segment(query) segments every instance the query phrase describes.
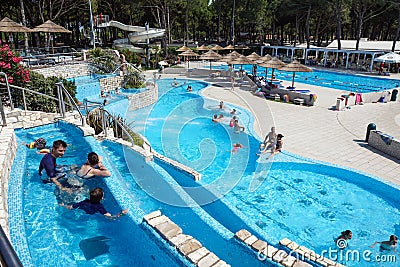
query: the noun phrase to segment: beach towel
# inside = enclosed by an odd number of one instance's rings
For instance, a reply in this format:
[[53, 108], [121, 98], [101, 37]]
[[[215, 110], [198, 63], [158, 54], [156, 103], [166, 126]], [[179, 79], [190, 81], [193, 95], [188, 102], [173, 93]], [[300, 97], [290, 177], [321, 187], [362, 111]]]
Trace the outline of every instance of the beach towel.
[[357, 93], [356, 95], [356, 99], [355, 104], [358, 104], [362, 102], [362, 94], [361, 93]]

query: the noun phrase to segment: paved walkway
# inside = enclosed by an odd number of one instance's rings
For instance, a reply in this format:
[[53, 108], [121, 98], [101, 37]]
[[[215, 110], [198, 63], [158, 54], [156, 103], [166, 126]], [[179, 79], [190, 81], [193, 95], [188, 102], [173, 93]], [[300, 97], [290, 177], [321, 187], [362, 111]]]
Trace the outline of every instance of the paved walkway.
[[[203, 91], [203, 96], [239, 105], [251, 111], [255, 116], [255, 131], [263, 138], [272, 126], [276, 126], [278, 133], [284, 134], [284, 150], [306, 157], [349, 167], [380, 177], [396, 184], [400, 185], [400, 160], [391, 157], [367, 145], [364, 141], [366, 134], [367, 125], [372, 122], [376, 124], [378, 129], [399, 139], [400, 135], [400, 102], [378, 103], [367, 104], [353, 107], [344, 111], [335, 111], [331, 109], [336, 103], [336, 98], [340, 96], [342, 91], [304, 84], [296, 83], [297, 89], [309, 89], [318, 96], [317, 105], [313, 107], [308, 107], [267, 100], [253, 95], [247, 88], [236, 88], [235, 91], [230, 90], [231, 84], [222, 78], [216, 79], [203, 78], [201, 79], [220, 86], [211, 86]], [[284, 82], [284, 86], [288, 86], [290, 82]], [[168, 75], [162, 75], [166, 77], [175, 77]]]

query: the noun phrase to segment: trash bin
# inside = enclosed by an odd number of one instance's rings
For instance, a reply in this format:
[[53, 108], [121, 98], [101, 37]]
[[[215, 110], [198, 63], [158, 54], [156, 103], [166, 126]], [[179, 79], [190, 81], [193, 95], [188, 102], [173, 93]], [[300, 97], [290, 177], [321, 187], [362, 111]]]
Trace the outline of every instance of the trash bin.
[[365, 142], [368, 142], [369, 137], [371, 129], [372, 130], [376, 130], [376, 125], [374, 123], [370, 123], [369, 125], [368, 123], [366, 137]]
[[392, 92], [391, 98], [390, 101], [396, 101], [397, 99], [398, 90], [396, 89], [395, 88]]
[[344, 98], [340, 97], [338, 98], [337, 99], [336, 106], [336, 110], [340, 110], [344, 109]]

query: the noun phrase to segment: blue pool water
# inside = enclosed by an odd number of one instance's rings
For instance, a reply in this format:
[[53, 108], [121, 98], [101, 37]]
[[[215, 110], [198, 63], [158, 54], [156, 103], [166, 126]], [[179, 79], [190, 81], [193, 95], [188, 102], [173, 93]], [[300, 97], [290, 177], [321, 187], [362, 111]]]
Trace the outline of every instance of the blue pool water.
[[[347, 91], [365, 93], [389, 90], [400, 87], [400, 81], [397, 79], [390, 79], [366, 76], [365, 75], [347, 74], [336, 72], [332, 72], [313, 69], [313, 72], [297, 72], [295, 78], [295, 85], [296, 82], [331, 88]], [[292, 72], [288, 72], [275, 70], [274, 74], [276, 79], [288, 81], [292, 81]], [[262, 67], [258, 67], [258, 76], [265, 76], [266, 72], [266, 68]], [[248, 73], [252, 73], [252, 65], [243, 65], [243, 69]], [[227, 65], [222, 65], [213, 68], [217, 69], [229, 70]], [[268, 78], [270, 78], [272, 70], [268, 68]], [[240, 66], [235, 64], [235, 70], [240, 70]]]
[[86, 98], [100, 95], [100, 86], [99, 79], [109, 77], [115, 76], [114, 74], [110, 75], [111, 74], [91, 74], [91, 75], [72, 78], [68, 78], [67, 80], [72, 81], [74, 81], [76, 86], [77, 86], [77, 91], [76, 98], [80, 101], [82, 101]]
[[[52, 184], [43, 184], [38, 176], [37, 171], [41, 156], [30, 150], [20, 147], [13, 165], [9, 190], [9, 218], [11, 237], [13, 243], [24, 266], [174, 266], [178, 264], [170, 252], [161, 249], [147, 233], [137, 224], [133, 223], [129, 215], [116, 220], [110, 220], [99, 214], [93, 215], [88, 215], [79, 210], [71, 211], [59, 206], [60, 202], [75, 202], [87, 197], [87, 193], [76, 195], [75, 199], [67, 195], [60, 195]], [[39, 137], [45, 138], [50, 144], [57, 139], [64, 139], [69, 145], [64, 157], [57, 160], [58, 164], [66, 165], [83, 163], [88, 152], [93, 150], [92, 144], [96, 142], [92, 137], [83, 138], [81, 132], [74, 127], [63, 128], [56, 125], [50, 125], [37, 128], [17, 131], [18, 142], [28, 142]], [[113, 214], [118, 213], [121, 209], [103, 180], [95, 178], [87, 183], [89, 188], [100, 187], [104, 189], [105, 195], [104, 205], [107, 210]], [[106, 157], [102, 160], [106, 166], [112, 166]], [[99, 148], [96, 152], [105, 155]], [[114, 174], [113, 176], [105, 179], [114, 179]]]
[[[276, 243], [281, 239], [287, 237], [320, 253], [331, 248], [337, 248], [333, 240], [345, 229], [350, 229], [354, 232], [349, 248], [362, 252], [369, 249], [374, 256], [379, 253], [378, 248], [370, 249], [369, 246], [377, 240], [386, 240], [392, 234], [400, 235], [400, 209], [399, 189], [386, 184], [366, 175], [305, 159], [285, 152], [277, 155], [274, 161], [256, 157], [259, 140], [252, 135], [243, 133], [235, 134], [227, 124], [228, 120], [220, 124], [211, 123], [211, 116], [216, 113], [222, 113], [227, 116], [232, 106], [222, 111], [217, 110], [217, 102], [204, 99], [197, 93], [207, 85], [190, 80], [178, 80], [181, 86], [171, 87], [172, 80], [166, 79], [158, 82], [160, 93], [158, 102], [150, 107], [127, 114], [128, 121], [134, 121], [134, 127], [147, 137], [155, 150], [197, 170], [202, 174], [202, 181], [197, 183], [164, 166], [181, 185], [188, 188], [204, 186], [217, 194], [224, 195], [220, 202], [231, 210], [225, 212], [212, 207], [217, 200], [198, 197], [201, 189], [185, 189], [209, 213], [229, 230], [235, 231], [244, 220], [262, 236], [267, 237], [269, 242]], [[240, 111], [239, 120], [247, 128], [252, 127], [252, 119], [247, 111], [234, 107]], [[368, 261], [340, 260], [348, 266], [371, 266]], [[245, 147], [235, 154], [229, 152], [236, 141], [242, 143]], [[186, 89], [187, 83], [192, 86], [193, 92], [187, 94]], [[379, 266], [396, 266], [388, 263]]]

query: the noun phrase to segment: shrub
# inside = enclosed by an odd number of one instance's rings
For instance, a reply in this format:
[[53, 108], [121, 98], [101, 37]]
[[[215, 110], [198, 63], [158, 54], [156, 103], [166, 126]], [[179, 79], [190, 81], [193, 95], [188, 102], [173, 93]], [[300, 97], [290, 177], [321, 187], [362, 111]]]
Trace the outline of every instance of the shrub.
[[[29, 70], [23, 67], [20, 63], [22, 61], [22, 57], [19, 56], [19, 54], [11, 50], [7, 44], [2, 45], [0, 41], [0, 71], [6, 73], [8, 77], [8, 82], [13, 85], [20, 86], [24, 86], [25, 83], [29, 82], [30, 78], [30, 74]], [[5, 82], [5, 77], [0, 77], [0, 82]]]

